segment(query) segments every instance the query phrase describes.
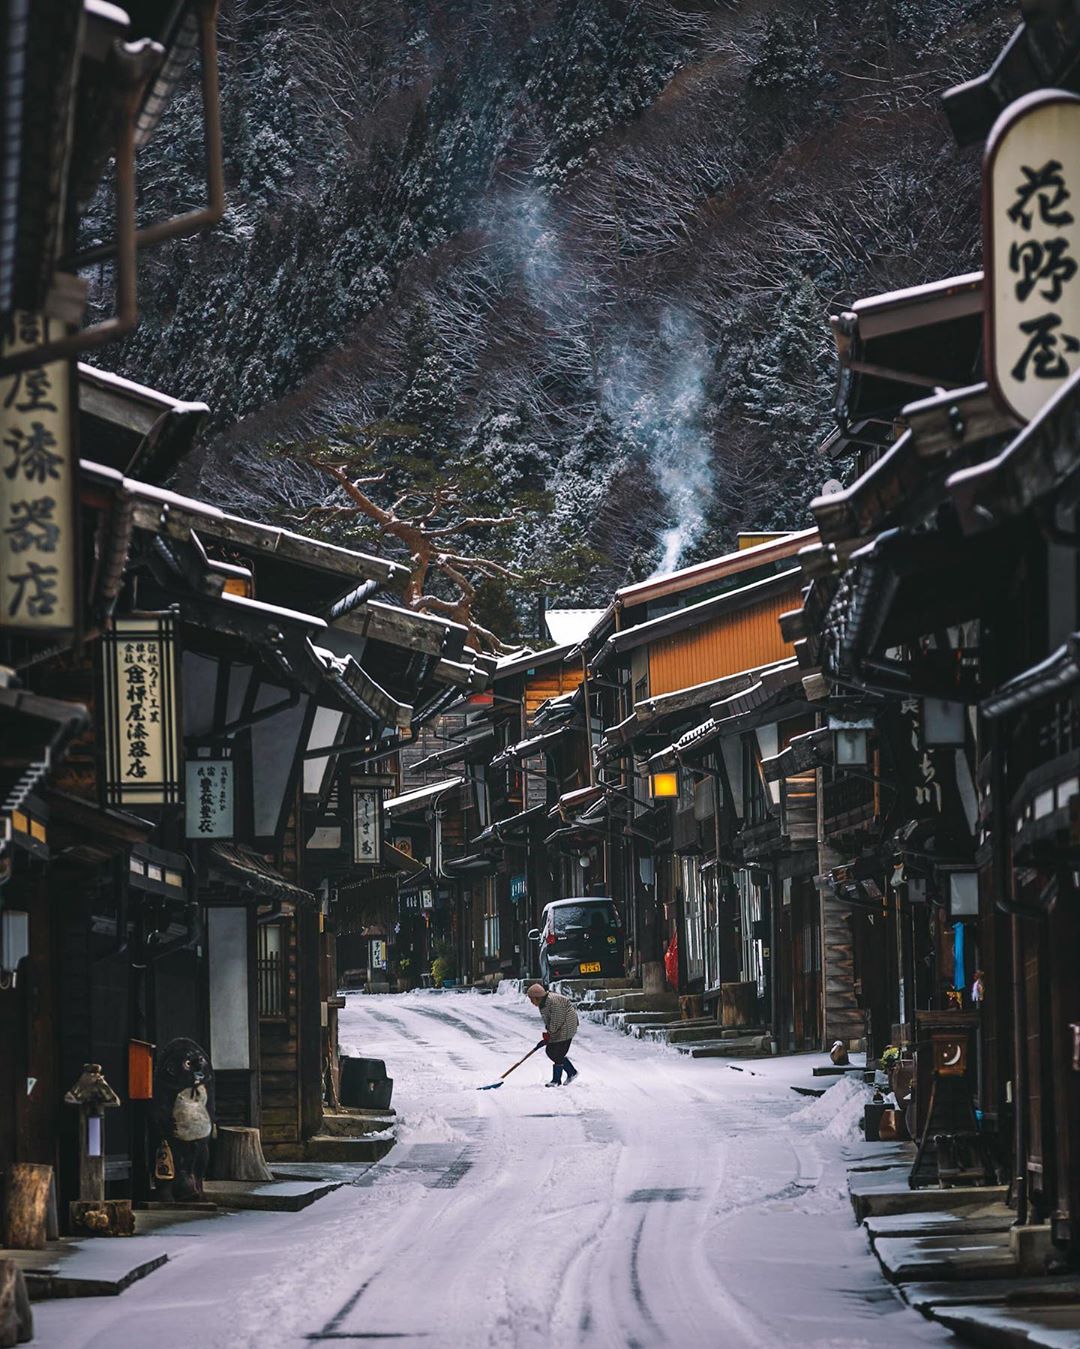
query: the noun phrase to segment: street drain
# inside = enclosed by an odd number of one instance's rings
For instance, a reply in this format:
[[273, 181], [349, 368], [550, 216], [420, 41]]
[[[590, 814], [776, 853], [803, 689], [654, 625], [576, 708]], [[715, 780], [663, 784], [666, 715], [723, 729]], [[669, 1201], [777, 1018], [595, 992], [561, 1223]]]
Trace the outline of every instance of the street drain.
[[629, 1195], [626, 1202], [633, 1203], [670, 1203], [699, 1200], [702, 1196], [701, 1188], [691, 1188], [652, 1188], [636, 1190]]

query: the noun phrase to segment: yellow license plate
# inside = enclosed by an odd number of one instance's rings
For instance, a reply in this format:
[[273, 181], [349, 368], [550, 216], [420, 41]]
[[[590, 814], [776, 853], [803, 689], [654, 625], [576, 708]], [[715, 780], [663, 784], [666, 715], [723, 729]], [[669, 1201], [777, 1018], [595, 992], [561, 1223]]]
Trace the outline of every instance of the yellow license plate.
[[601, 962], [583, 962], [579, 964], [579, 973], [584, 974], [599, 973], [601, 969]]

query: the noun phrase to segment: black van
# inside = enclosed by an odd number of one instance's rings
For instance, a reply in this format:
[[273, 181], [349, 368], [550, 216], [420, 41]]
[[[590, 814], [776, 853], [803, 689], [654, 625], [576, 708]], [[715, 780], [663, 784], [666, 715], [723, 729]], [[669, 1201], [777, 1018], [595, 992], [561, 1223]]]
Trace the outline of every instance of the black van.
[[614, 900], [602, 897], [580, 897], [554, 901], [543, 909], [541, 929], [530, 932], [530, 937], [539, 943], [539, 966], [541, 979], [546, 985], [557, 979], [589, 977], [622, 978], [625, 974], [623, 935]]

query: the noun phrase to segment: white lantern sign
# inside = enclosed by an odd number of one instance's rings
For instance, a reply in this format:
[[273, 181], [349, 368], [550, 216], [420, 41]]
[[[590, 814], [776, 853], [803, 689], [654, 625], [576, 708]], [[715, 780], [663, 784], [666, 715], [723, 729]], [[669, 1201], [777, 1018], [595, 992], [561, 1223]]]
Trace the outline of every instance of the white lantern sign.
[[998, 401], [1022, 421], [1031, 421], [1080, 366], [1080, 97], [1063, 90], [1043, 90], [1017, 100], [1001, 115], [988, 140], [984, 168], [984, 206], [987, 375]]
[[103, 636], [101, 658], [105, 716], [105, 801], [111, 805], [155, 805], [176, 802], [180, 797], [181, 771], [175, 626], [170, 615], [149, 614], [142, 617], [116, 618]]

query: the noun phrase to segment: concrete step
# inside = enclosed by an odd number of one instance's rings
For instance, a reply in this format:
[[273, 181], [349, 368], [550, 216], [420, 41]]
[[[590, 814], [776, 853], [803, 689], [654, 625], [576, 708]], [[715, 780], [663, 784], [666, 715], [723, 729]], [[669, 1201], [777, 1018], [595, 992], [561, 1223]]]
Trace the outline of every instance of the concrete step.
[[1033, 1306], [1039, 1307], [1054, 1303], [1080, 1305], [1080, 1275], [1067, 1275], [1027, 1277], [978, 1281], [977, 1288], [962, 1281], [905, 1284], [900, 1291], [905, 1301], [925, 1315], [931, 1315], [935, 1307], [952, 1307], [969, 1304], [977, 1298], [980, 1308], [992, 1305], [1007, 1305], [1012, 1307]]
[[12, 1260], [23, 1271], [29, 1297], [33, 1301], [55, 1298], [107, 1296], [116, 1296], [132, 1284], [165, 1264], [168, 1258], [167, 1248], [158, 1236], [137, 1236], [113, 1239], [64, 1237], [48, 1242], [45, 1249], [38, 1251], [3, 1249], [3, 1258]]
[[747, 1059], [771, 1057], [771, 1049], [768, 1044], [762, 1045], [762, 1037], [755, 1037], [746, 1041], [716, 1040], [680, 1043], [674, 1046], [680, 1054], [685, 1054], [693, 1058], [732, 1058]]
[[385, 1156], [394, 1147], [394, 1140], [390, 1138], [341, 1137], [330, 1134], [319, 1134], [305, 1141], [303, 1148], [303, 1160], [318, 1162], [374, 1162]]
[[204, 1182], [205, 1193], [221, 1207], [227, 1209], [290, 1212], [298, 1212], [339, 1187], [341, 1182], [333, 1180], [297, 1179], [276, 1179], [271, 1182], [208, 1181]]
[[1011, 1248], [1008, 1231], [965, 1236], [960, 1234], [926, 1237], [880, 1237], [872, 1239], [871, 1244], [887, 1277], [894, 1283], [921, 1281], [1000, 1279], [1019, 1272], [1019, 1266]]
[[647, 993], [636, 991], [632, 992], [614, 994], [607, 1000], [609, 1009], [613, 1011], [640, 1012], [679, 1012], [678, 995], [671, 993]]
[[385, 1112], [381, 1111], [356, 1109], [342, 1109], [341, 1111], [323, 1113], [321, 1134], [343, 1137], [361, 1137], [368, 1134], [381, 1132], [393, 1128], [396, 1116], [393, 1110]]
[[[1030, 1306], [984, 1305], [973, 1300], [972, 1304], [931, 1308], [929, 1314], [947, 1328], [965, 1340], [993, 1349], [1060, 1349], [1069, 1345], [1080, 1345], [1080, 1305], [1065, 1305], [1057, 1303]], [[974, 1285], [970, 1291], [977, 1296]]]
[[644, 1038], [662, 1043], [677, 1044], [695, 1041], [716, 1041], [720, 1039], [719, 1028], [716, 1024], [689, 1024], [676, 1022], [669, 1026], [653, 1027], [646, 1028], [643, 1034]]
[[609, 1019], [621, 1028], [625, 1028], [633, 1026], [660, 1026], [678, 1023], [680, 1019], [677, 1012], [613, 1012], [609, 1013]]
[[1015, 1219], [1015, 1213], [1002, 1203], [983, 1206], [976, 1205], [950, 1210], [944, 1208], [918, 1213], [887, 1214], [867, 1217], [863, 1222], [870, 1238], [970, 1236], [991, 1233], [1008, 1233]]
[[913, 1213], [979, 1206], [1006, 1201], [1007, 1186], [994, 1186], [912, 1189], [908, 1186], [909, 1166], [898, 1166], [879, 1171], [849, 1174], [848, 1189], [857, 1221], [872, 1215]]
[[553, 981], [551, 985], [552, 990], [567, 996], [583, 999], [590, 990], [598, 990], [606, 992], [612, 990], [630, 990], [640, 986], [633, 980], [624, 978], [618, 979], [577, 978], [579, 979], [564, 979]]

